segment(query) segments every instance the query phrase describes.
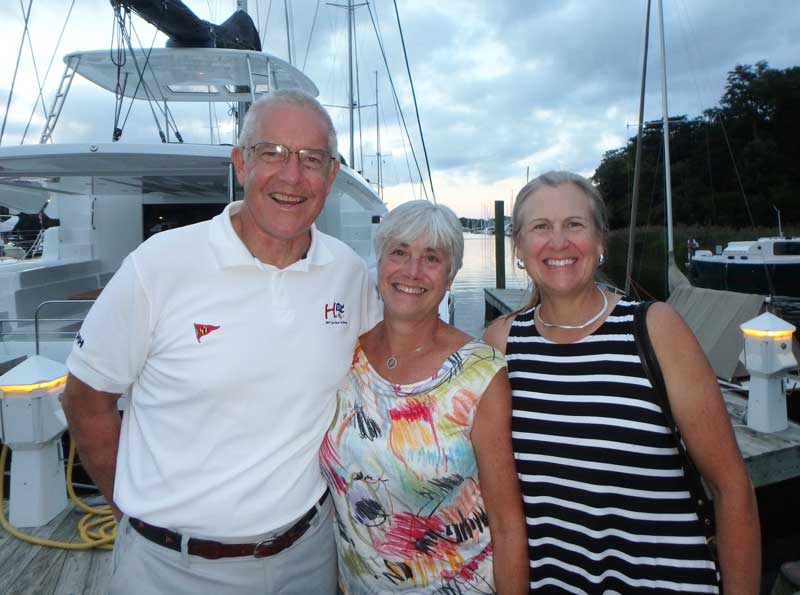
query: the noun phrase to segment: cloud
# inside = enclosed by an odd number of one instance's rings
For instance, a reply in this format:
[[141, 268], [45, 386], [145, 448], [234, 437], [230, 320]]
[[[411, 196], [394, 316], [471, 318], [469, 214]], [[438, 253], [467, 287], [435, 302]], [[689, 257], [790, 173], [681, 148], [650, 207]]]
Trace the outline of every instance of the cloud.
[[[533, 175], [552, 168], [567, 168], [591, 175], [607, 150], [623, 145], [635, 131], [644, 35], [644, 3], [591, 0], [503, 0], [397, 0], [435, 191], [462, 216], [480, 216], [482, 206], [499, 198], [505, 200], [522, 185], [527, 168]], [[777, 69], [795, 65], [800, 51], [800, 15], [795, 0], [771, 0], [769, 9], [759, 10], [751, 3], [732, 3], [721, 0], [678, 0], [664, 4], [670, 114], [696, 116], [719, 101], [727, 73], [737, 65], [766, 60]], [[399, 121], [371, 23], [377, 22], [396, 90], [423, 175], [427, 175], [393, 3], [377, 0], [356, 9], [359, 84], [363, 104], [374, 104], [376, 69], [379, 73], [380, 131], [387, 194], [394, 200], [420, 195], [418, 180], [409, 185], [409, 170], [416, 176], [417, 167], [406, 151], [410, 141], [401, 139]], [[294, 56], [320, 89], [320, 99], [331, 108], [345, 155], [349, 144], [349, 117], [341, 107], [347, 103], [345, 10], [321, 4], [309, 45], [316, 2], [296, 0], [293, 4]], [[95, 92], [87, 83], [75, 81], [72, 100], [63, 113], [59, 139], [108, 138], [113, 124], [113, 95]], [[113, 14], [107, 0], [85, 0], [77, 2], [60, 50], [96, 49], [109, 46]], [[37, 0], [31, 20], [31, 33], [37, 55], [37, 66], [43, 74], [67, 11], [63, 0]], [[6, 90], [0, 99], [5, 100], [22, 31], [20, 8], [14, 1], [0, 6], [0, 34], [7, 58], [0, 65], [0, 85]], [[19, 138], [37, 93], [32, 61], [23, 55], [7, 131], [8, 138]], [[267, 21], [268, 0], [249, 0], [265, 34], [264, 49], [283, 57], [287, 55], [282, 3], [275, 3]], [[648, 72], [645, 118], [661, 118], [660, 57], [654, 5]], [[173, 105], [185, 139], [205, 143], [209, 137], [208, 107], [185, 109]], [[374, 106], [360, 110], [366, 176], [375, 179], [376, 126]], [[123, 139], [138, 142], [158, 140], [147, 104], [141, 104], [131, 114]], [[224, 20], [234, 3], [214, 8], [205, 0], [185, 0], [202, 19]], [[59, 57], [51, 70], [46, 95], [50, 100], [64, 67]], [[143, 45], [153, 43], [153, 28], [133, 19]], [[218, 119], [225, 121], [225, 106], [218, 107]], [[163, 36], [157, 36], [154, 45], [163, 46]]]

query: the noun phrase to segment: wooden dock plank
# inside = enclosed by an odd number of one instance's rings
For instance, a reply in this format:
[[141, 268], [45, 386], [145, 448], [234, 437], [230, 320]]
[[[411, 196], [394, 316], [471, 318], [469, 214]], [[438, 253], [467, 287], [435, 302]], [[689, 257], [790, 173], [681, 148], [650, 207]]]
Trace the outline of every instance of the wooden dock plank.
[[82, 595], [107, 595], [111, 580], [111, 561], [112, 551], [93, 550], [91, 558], [89, 560], [89, 566], [86, 575], [86, 584]]
[[[41, 547], [20, 573], [14, 585], [14, 593], [20, 595], [52, 595], [55, 591], [55, 586], [62, 569], [67, 554], [67, 550], [49, 547]], [[71, 542], [76, 534], [75, 528], [76, 522], [73, 518], [73, 512], [63, 516], [62, 522], [55, 529], [49, 538], [54, 541]]]
[[[0, 593], [16, 593], [16, 583], [23, 571], [33, 558], [42, 550], [42, 546], [34, 545], [12, 537], [4, 542], [0, 554], [0, 567], [4, 570], [0, 575]], [[46, 539], [50, 537], [69, 513], [71, 509], [67, 508], [52, 521], [43, 527], [21, 529], [22, 532], [33, 537]], [[7, 507], [5, 500], [3, 505]]]
[[510, 289], [484, 288], [485, 302], [485, 323], [490, 322], [499, 316], [521, 308], [526, 304], [529, 298], [529, 294], [527, 290], [519, 289]]
[[[107, 593], [110, 580], [110, 568], [111, 552], [104, 550], [88, 550], [84, 551], [68, 550], [38, 546], [19, 540], [0, 530], [0, 587], [0, 593], [19, 595], [99, 595]], [[62, 541], [77, 541], [77, 525], [83, 513], [69, 508], [44, 527], [24, 529], [24, 533], [40, 538]]]

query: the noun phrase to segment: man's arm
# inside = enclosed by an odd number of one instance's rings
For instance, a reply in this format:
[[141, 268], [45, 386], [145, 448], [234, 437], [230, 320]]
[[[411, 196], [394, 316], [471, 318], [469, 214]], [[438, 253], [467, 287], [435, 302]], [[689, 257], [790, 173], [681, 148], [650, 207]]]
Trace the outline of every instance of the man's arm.
[[97, 391], [74, 376], [69, 374], [62, 398], [62, 405], [67, 418], [70, 435], [75, 443], [83, 465], [112, 508], [115, 517], [119, 520], [123, 514], [114, 504], [113, 497], [116, 461], [120, 434], [121, 420], [117, 407], [119, 394]]

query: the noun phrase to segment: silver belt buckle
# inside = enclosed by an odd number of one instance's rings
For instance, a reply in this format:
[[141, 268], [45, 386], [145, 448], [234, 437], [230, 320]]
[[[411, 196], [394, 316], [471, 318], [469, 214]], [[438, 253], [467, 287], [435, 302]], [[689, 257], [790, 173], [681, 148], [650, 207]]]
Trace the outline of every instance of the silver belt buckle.
[[267, 557], [273, 555], [270, 553], [259, 553], [259, 548], [263, 546], [268, 547], [272, 545], [276, 541], [277, 537], [273, 536], [262, 540], [258, 542], [255, 546], [252, 554], [254, 558], [260, 558]]

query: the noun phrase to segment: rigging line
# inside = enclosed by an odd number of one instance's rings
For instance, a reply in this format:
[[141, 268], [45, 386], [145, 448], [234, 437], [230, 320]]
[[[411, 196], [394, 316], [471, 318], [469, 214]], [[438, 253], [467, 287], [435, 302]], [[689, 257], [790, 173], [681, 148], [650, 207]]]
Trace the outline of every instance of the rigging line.
[[128, 46], [128, 49], [134, 62], [134, 66], [137, 72], [138, 78], [136, 87], [132, 96], [124, 119], [120, 131], [125, 127], [133, 106], [135, 98], [138, 94], [139, 88], [142, 88], [149, 107], [157, 127], [161, 141], [166, 143], [166, 137], [153, 105], [153, 101], [148, 87], [144, 80], [144, 74], [149, 61], [150, 51], [146, 56], [144, 68], [140, 68], [130, 37], [131, 34], [123, 32], [123, 36]]
[[711, 165], [712, 165], [710, 142], [710, 123], [708, 118], [706, 118], [704, 126], [704, 134], [706, 153], [709, 181], [708, 179], [709, 185], [710, 195], [712, 210], [712, 220], [717, 221], [717, 213], [714, 186], [713, 173]]
[[[139, 88], [143, 89], [147, 102], [152, 114], [158, 130], [162, 143], [166, 143], [166, 136], [153, 106], [154, 98], [154, 93], [152, 96], [149, 88], [144, 79], [145, 73], [149, 65], [150, 57], [159, 28], [157, 28], [166, 11], [166, 6], [164, 5], [154, 36], [145, 58], [144, 66], [140, 67], [135, 51], [132, 44], [130, 33], [127, 29], [123, 29], [122, 34], [134, 63], [138, 76], [137, 85], [128, 107], [121, 129], [124, 129], [131, 112]], [[138, 42], [141, 47], [141, 43], [131, 21], [131, 28], [136, 36]], [[157, 85], [159, 83], [151, 66], [151, 74]], [[165, 116], [165, 123], [169, 126], [168, 120]], [[161, 111], [160, 105], [158, 110]]]
[[[130, 115], [134, 101], [138, 93], [140, 87], [143, 88], [144, 93], [159, 132], [162, 142], [166, 142], [166, 138], [162, 129], [160, 123], [152, 106], [149, 90], [144, 82], [144, 74], [145, 70], [140, 68], [132, 44], [129, 30], [125, 26], [124, 21], [120, 21], [120, 35], [122, 39], [127, 45], [138, 76], [137, 84], [127, 110], [122, 126], [118, 129], [120, 134], [124, 128]], [[151, 53], [148, 51], [145, 62], [145, 69]], [[130, 22], [130, 29], [133, 29], [132, 19]], [[162, 12], [162, 18], [166, 8], [165, 6]], [[156, 34], [154, 34], [153, 43], [154, 44]], [[156, 25], [156, 32], [158, 30]], [[124, 95], [122, 99], [124, 102]], [[117, 133], [115, 130], [115, 137]], [[152, 44], [150, 49], [152, 50]]]
[[751, 211], [748, 198], [742, 182], [741, 177], [734, 153], [721, 115], [717, 114], [716, 118], [721, 128], [732, 163], [737, 182], [741, 192], [751, 225], [754, 229], [756, 227], [754, 218]]
[[[653, 171], [657, 173], [652, 178], [651, 188], [647, 210], [647, 215], [644, 229], [649, 229], [651, 226], [651, 222], [654, 209], [655, 197], [656, 191], [659, 186], [659, 176], [664, 174], [661, 167], [663, 152], [663, 143], [659, 142], [656, 162]], [[643, 239], [641, 242], [641, 250], [639, 256], [637, 271], [637, 278], [641, 280], [643, 267], [646, 260], [645, 256], [648, 243]]]
[[[404, 115], [403, 111], [400, 105], [398, 96], [389, 67], [383, 43], [372, 9], [371, 3], [367, 2], [368, 7], [383, 61], [386, 69], [387, 77], [389, 81], [395, 105], [396, 113], [402, 121], [402, 128], [405, 132], [406, 137], [409, 139], [409, 147], [419, 178], [422, 189], [426, 199], [428, 199], [427, 191], [417, 157], [413, 146]], [[413, 177], [409, 166], [409, 177], [413, 186]], [[403, 147], [405, 152], [405, 141], [401, 133], [401, 139], [403, 143]], [[406, 160], [408, 160], [408, 156], [406, 152]]]
[[[68, 12], [57, 41], [49, 63], [45, 72], [44, 78], [39, 89], [39, 97], [34, 105], [23, 133], [21, 144], [24, 140], [31, 124], [40, 98], [41, 100], [45, 118], [48, 117], [45, 101], [42, 95], [43, 88], [48, 78], [55, 58], [73, 9], [75, 4], [75, 0], [72, 0]], [[30, 36], [28, 36], [29, 41], [30, 43]], [[33, 54], [32, 47], [31, 50]]]
[[[751, 226], [755, 231], [756, 225], [750, 207], [746, 192], [744, 188], [739, 170], [722, 116], [718, 113], [716, 117], [720, 125], [731, 159], [736, 179], [747, 211], [748, 217], [750, 220]], [[775, 295], [773, 280], [771, 275], [765, 257], [762, 262], [771, 297]]]
[[[272, 4], [272, 0], [270, 0], [267, 9], [267, 13], [264, 25], [263, 31], [260, 35], [262, 40], [266, 40], [266, 36], [271, 13]], [[263, 46], [263, 41], [262, 44]]]
[[[386, 64], [387, 77], [389, 80], [392, 91], [392, 100], [398, 128], [401, 131], [400, 138], [410, 186], [411, 188], [413, 199], [423, 198], [418, 195], [414, 177], [412, 173], [409, 157], [409, 151], [414, 160], [422, 193], [427, 200], [427, 192], [411, 141], [405, 121], [403, 112], [396, 92], [391, 74], [388, 69], [388, 64]], [[382, 39], [378, 25], [377, 4], [375, 7], [375, 20], [373, 23], [377, 39], [386, 63], [386, 58], [383, 50]], [[408, 138], [409, 144], [408, 150], [406, 147], [406, 138]], [[369, 3], [367, 7], [371, 10]]]
[[304, 58], [302, 67], [301, 71], [305, 72], [306, 65], [315, 28], [321, 0], [317, 0], [310, 31], [307, 45]]
[[426, 146], [424, 139], [415, 91], [408, 58], [397, 5], [397, 0], [393, 0], [397, 23], [400, 35], [401, 42], [403, 49], [403, 53], [412, 94], [419, 131], [424, 155], [433, 202], [436, 203], [435, 193]]
[[115, 19], [113, 21], [112, 32], [112, 36], [109, 53], [111, 62], [116, 66], [116, 82], [114, 91], [115, 95], [115, 107], [112, 140], [118, 140], [122, 130], [119, 126], [120, 120], [124, 106], [124, 97], [128, 79], [127, 74], [123, 80], [122, 73], [122, 69], [127, 63], [127, 54], [125, 48], [123, 32], [125, 28], [125, 19], [131, 20], [131, 13], [129, 8], [122, 12], [123, 8], [121, 4], [116, 4], [114, 8]]
[[9, 113], [9, 110], [13, 96], [16, 79], [17, 75], [26, 33], [28, 29], [28, 26], [33, 0], [29, 0], [28, 11], [26, 15], [23, 7], [24, 24], [23, 31], [18, 52], [13, 76], [2, 124], [0, 128], [0, 144], [1, 146], [6, 126]]
[[261, 30], [260, 7], [260, 2], [257, 0], [255, 2], [256, 24], [256, 28], [263, 48], [263, 39], [261, 36]]
[[[30, 32], [27, 28], [24, 32], [24, 38], [27, 40], [31, 55], [31, 59], [35, 78], [38, 89], [38, 93], [32, 112], [31, 117], [25, 127], [20, 143], [23, 144], [32, 118], [41, 100], [43, 110], [46, 118], [47, 114], [44, 98], [42, 92], [44, 82], [40, 79], [32, 42]], [[20, 9], [24, 11], [24, 7], [23, 0], [19, 0]]]
[[295, 29], [294, 23], [293, 6], [291, 0], [284, 0], [287, 26], [288, 27], [287, 34], [287, 45], [289, 49], [289, 60], [290, 64], [294, 65], [296, 56]]
[[[167, 129], [173, 131], [179, 143], [183, 143], [182, 137], [172, 114], [166, 101], [162, 110], [161, 105], [155, 100], [155, 94], [152, 93], [154, 102], [160, 113], [164, 116]], [[150, 72], [158, 88], [160, 86], [154, 70], [149, 64], [150, 57], [157, 36], [160, 28], [156, 27], [143, 69], [143, 72], [150, 68]], [[143, 47], [137, 32], [134, 30], [139, 47]], [[143, 84], [148, 91], [147, 85], [143, 80]], [[165, 13], [163, 11], [160, 19], [162, 19]]]
[[357, 108], [359, 135], [359, 143], [360, 173], [364, 176], [364, 160], [363, 145], [362, 122], [362, 115], [360, 93], [360, 83], [359, 68], [358, 53], [357, 32], [357, 28], [354, 23], [352, 32], [355, 61], [356, 102]]

